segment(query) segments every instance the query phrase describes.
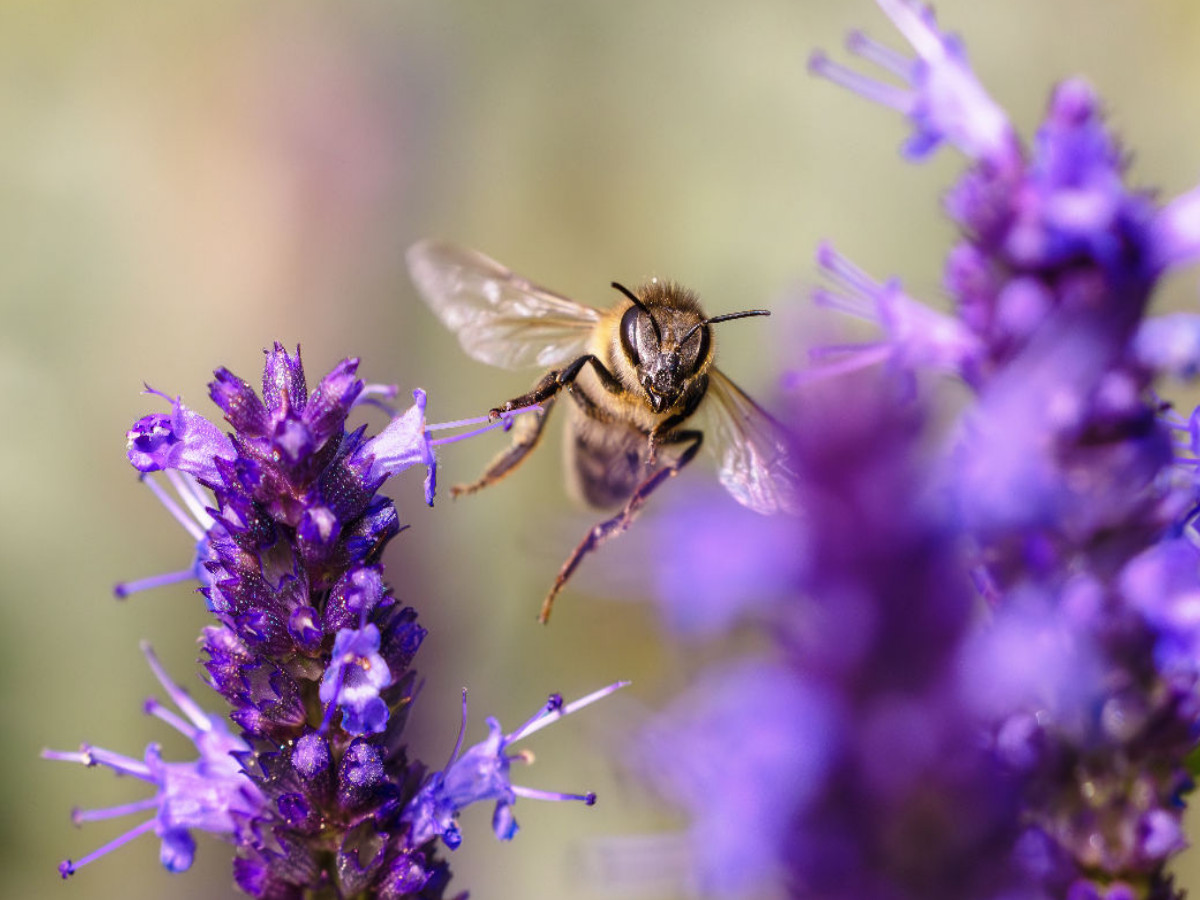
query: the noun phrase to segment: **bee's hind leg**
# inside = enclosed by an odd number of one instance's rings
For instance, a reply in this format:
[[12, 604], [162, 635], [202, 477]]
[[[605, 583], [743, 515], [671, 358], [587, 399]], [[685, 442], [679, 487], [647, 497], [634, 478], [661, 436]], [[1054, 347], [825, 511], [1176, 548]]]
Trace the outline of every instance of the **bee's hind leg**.
[[674, 433], [661, 442], [659, 446], [688, 442], [687, 446], [675, 461], [655, 471], [636, 488], [620, 512], [611, 518], [592, 527], [565, 562], [544, 601], [537, 620], [543, 624], [547, 623], [557, 596], [583, 559], [607, 540], [619, 535], [628, 529], [650, 495], [666, 481], [679, 473], [695, 456], [702, 444], [704, 434], [697, 430], [682, 430]]
[[476, 481], [452, 486], [450, 491], [452, 498], [474, 493], [500, 480], [516, 468], [539, 443], [549, 414], [555, 402], [555, 396], [540, 401], [541, 407], [515, 418], [512, 425], [513, 436], [511, 445], [495, 457]]

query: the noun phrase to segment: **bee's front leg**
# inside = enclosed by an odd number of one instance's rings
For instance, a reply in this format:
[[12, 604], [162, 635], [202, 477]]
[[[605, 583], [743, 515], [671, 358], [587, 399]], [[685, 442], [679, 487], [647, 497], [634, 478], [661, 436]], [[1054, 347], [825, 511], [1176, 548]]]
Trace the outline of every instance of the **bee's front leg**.
[[[465, 484], [457, 484], [451, 487], [451, 498], [474, 493], [494, 483], [504, 477], [517, 467], [537, 446], [544, 431], [546, 422], [556, 400], [553, 396], [540, 402], [540, 408], [518, 418], [513, 425], [513, 435], [511, 445], [495, 457], [476, 481]], [[531, 404], [518, 404], [511, 408], [515, 409]]]
[[555, 396], [563, 389], [572, 385], [585, 365], [591, 364], [602, 386], [611, 393], [620, 394], [623, 389], [620, 383], [596, 356], [589, 353], [576, 359], [562, 370], [552, 370], [545, 375], [531, 391], [489, 411], [489, 418], [494, 421], [500, 418], [504, 413], [536, 404], [541, 404]]
[[489, 419], [495, 421], [499, 419], [506, 413], [540, 404], [544, 405], [558, 393], [562, 386], [559, 380], [561, 374], [559, 370], [552, 370], [542, 377], [531, 391], [510, 400], [499, 406], [489, 410]]
[[611, 518], [592, 527], [564, 564], [543, 603], [538, 619], [541, 624], [547, 623], [556, 598], [584, 557], [596, 549], [607, 540], [620, 534], [628, 529], [652, 492], [680, 471], [693, 459], [703, 442], [703, 433], [697, 430], [685, 430], [672, 433], [662, 438], [664, 444], [689, 443], [676, 461], [653, 473], [636, 488], [621, 511]]

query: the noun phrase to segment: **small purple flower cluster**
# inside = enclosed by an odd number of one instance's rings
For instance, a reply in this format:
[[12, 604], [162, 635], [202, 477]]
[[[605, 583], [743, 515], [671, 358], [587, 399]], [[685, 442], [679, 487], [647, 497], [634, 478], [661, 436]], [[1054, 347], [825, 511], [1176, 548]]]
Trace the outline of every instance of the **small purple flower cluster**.
[[[847, 48], [900, 82], [879, 82], [816, 54], [812, 71], [907, 116], [913, 130], [903, 154], [918, 161], [945, 143], [965, 154], [970, 167], [944, 201], [962, 236], [946, 258], [944, 284], [954, 308], [946, 314], [924, 306], [893, 281], [877, 282], [827, 245], [817, 256], [831, 287], [817, 291], [817, 303], [877, 323], [878, 341], [820, 348], [815, 367], [794, 373], [792, 428], [804, 517], [747, 530], [714, 516], [689, 516], [690, 529], [664, 543], [664, 596], [673, 622], [727, 625], [749, 619], [771, 637], [767, 656], [721, 670], [663, 715], [647, 733], [641, 763], [667, 796], [691, 812], [702, 884], [718, 895], [754, 893], [772, 878], [794, 898], [1065, 898], [1085, 900], [1182, 897], [1166, 866], [1186, 842], [1181, 824], [1200, 727], [1200, 477], [1200, 411], [1180, 416], [1158, 395], [1165, 381], [1200, 373], [1200, 315], [1146, 316], [1151, 297], [1165, 274], [1200, 257], [1200, 188], [1164, 205], [1126, 184], [1126, 157], [1105, 126], [1099, 101], [1084, 81], [1068, 80], [1054, 90], [1036, 139], [1027, 147], [974, 76], [957, 39], [938, 30], [930, 12], [902, 0], [877, 1], [917, 54], [912, 59], [855, 32]], [[926, 373], [948, 374], [968, 387], [950, 430], [937, 425]], [[731, 571], [747, 573], [724, 607], [706, 592], [700, 616], [681, 609], [696, 593], [679, 584], [729, 584]]]
[[[457, 812], [473, 802], [495, 800], [497, 837], [510, 840], [518, 830], [511, 809], [518, 796], [594, 801], [594, 795], [554, 794], [511, 785], [509, 744], [620, 688], [614, 684], [570, 705], [555, 694], [528, 724], [506, 736], [492, 718], [486, 740], [460, 754], [463, 733], [449, 765], [437, 772], [408, 757], [402, 729], [417, 688], [412, 661], [426, 633], [413, 609], [397, 601], [384, 579], [381, 553], [401, 529], [393, 502], [377, 492], [389, 477], [417, 464], [426, 466], [425, 499], [433, 504], [436, 445], [458, 439], [433, 440], [431, 431], [485, 420], [428, 426], [424, 419], [425, 394], [415, 391], [415, 404], [373, 437], [345, 427], [352, 409], [375, 395], [395, 393], [357, 378], [357, 360], [343, 360], [309, 392], [300, 358], [277, 345], [267, 355], [261, 395], [225, 369], [218, 369], [209, 391], [233, 432], [227, 434], [176, 398], [169, 413], [145, 416], [128, 433], [128, 459], [196, 542], [195, 559], [184, 571], [117, 586], [117, 596], [170, 582], [195, 579], [216, 621], [201, 637], [208, 683], [228, 704], [240, 737], [200, 707], [166, 675], [147, 648], [151, 668], [185, 719], [150, 700], [145, 708], [190, 739], [199, 753], [194, 762], [163, 762], [156, 744], [147, 749], [144, 762], [87, 745], [76, 753], [45, 751], [46, 758], [104, 766], [155, 785], [156, 796], [116, 808], [76, 813], [76, 822], [149, 811], [151, 818], [86, 858], [60, 866], [63, 877], [142, 833], [153, 831], [162, 841], [161, 862], [171, 871], [187, 870], [195, 855], [194, 830], [220, 835], [235, 844], [234, 880], [250, 896], [269, 898], [335, 897], [442, 898], [450, 869], [438, 853], [437, 838], [452, 850], [460, 844]], [[150, 473], [161, 473], [178, 497], [173, 497]]]

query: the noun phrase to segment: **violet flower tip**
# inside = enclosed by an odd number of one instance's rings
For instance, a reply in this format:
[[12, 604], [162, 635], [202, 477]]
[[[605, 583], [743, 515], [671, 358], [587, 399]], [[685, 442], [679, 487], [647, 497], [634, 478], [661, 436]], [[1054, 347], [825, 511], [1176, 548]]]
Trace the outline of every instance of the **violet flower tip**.
[[58, 868], [61, 878], [65, 880], [69, 878], [75, 871], [73, 862], [69, 859], [66, 859], [59, 863]]
[[588, 792], [584, 797], [584, 802], [586, 806], [594, 806], [597, 798], [596, 792]]
[[173, 399], [161, 391], [152, 387], [148, 382], [143, 382], [143, 394], [154, 395], [161, 397], [169, 401]]

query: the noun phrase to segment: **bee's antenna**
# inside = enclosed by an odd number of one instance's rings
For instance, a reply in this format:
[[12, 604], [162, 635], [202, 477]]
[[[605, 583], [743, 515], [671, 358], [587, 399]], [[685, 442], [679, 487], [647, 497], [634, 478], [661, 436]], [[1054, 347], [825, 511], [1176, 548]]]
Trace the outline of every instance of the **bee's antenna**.
[[713, 324], [726, 321], [748, 317], [761, 316], [768, 316], [771, 314], [769, 310], [763, 309], [754, 309], [712, 317], [705, 320], [705, 324]]
[[623, 285], [614, 281], [611, 286], [623, 294], [640, 310], [648, 317], [652, 325], [657, 342], [661, 344], [662, 340], [660, 331], [657, 323], [650, 311], [635, 294]]
[[771, 314], [769, 310], [761, 309], [744, 311], [717, 316], [706, 319], [696, 325], [681, 339], [680, 344], [686, 342], [700, 327], [726, 321], [748, 317], [761, 316], [768, 316]]

